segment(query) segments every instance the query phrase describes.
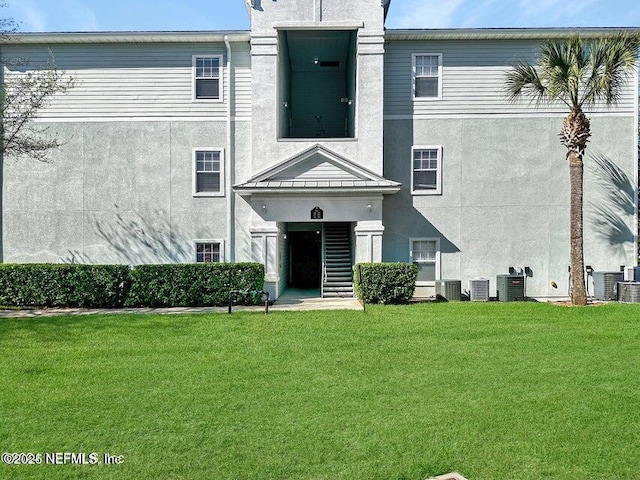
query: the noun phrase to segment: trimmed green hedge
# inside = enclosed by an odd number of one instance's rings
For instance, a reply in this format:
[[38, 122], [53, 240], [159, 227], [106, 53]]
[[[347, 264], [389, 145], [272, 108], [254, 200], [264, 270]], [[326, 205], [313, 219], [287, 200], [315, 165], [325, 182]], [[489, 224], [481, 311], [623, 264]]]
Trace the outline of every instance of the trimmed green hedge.
[[262, 290], [264, 281], [264, 266], [256, 263], [196, 263], [186, 264], [140, 265], [131, 270], [131, 287], [125, 306], [169, 307], [174, 306], [222, 306], [228, 304], [229, 290]]
[[124, 304], [129, 284], [129, 267], [125, 265], [89, 265], [67, 264], [0, 264], [0, 305], [26, 307], [76, 307], [97, 308], [120, 307]]
[[[418, 270], [414, 263], [360, 263], [355, 266], [355, 287], [358, 298], [368, 303], [394, 304], [407, 303], [414, 293]], [[358, 276], [359, 271], [362, 277]]]
[[[126, 265], [40, 264], [0, 264], [0, 305], [23, 307], [59, 307], [116, 308], [126, 306], [147, 307], [196, 306], [227, 305], [229, 290], [262, 290], [264, 281], [264, 265], [253, 263], [199, 263], [195, 264], [175, 264], [143, 265], [132, 268]], [[250, 303], [252, 298], [237, 298], [244, 303]]]

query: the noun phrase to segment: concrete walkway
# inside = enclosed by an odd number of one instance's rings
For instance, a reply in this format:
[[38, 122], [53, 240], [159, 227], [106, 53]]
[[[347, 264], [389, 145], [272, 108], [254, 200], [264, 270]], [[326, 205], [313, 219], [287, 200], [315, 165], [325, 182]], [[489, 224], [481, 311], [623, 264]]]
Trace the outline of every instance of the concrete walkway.
[[361, 303], [356, 299], [352, 297], [346, 298], [321, 298], [319, 289], [311, 290], [287, 289], [277, 300], [271, 308], [274, 311], [293, 311], [316, 310], [363, 310]]
[[[228, 307], [172, 307], [170, 308], [129, 308], [107, 309], [62, 308], [40, 309], [8, 310], [0, 310], [0, 318], [31, 318], [76, 315], [107, 314], [176, 314], [199, 313], [228, 313]], [[302, 290], [290, 289], [280, 296], [274, 304], [269, 307], [269, 311], [299, 311], [322, 310], [363, 310], [362, 305], [354, 298], [319, 298], [319, 290]], [[264, 306], [233, 306], [232, 312], [242, 311], [264, 312]]]

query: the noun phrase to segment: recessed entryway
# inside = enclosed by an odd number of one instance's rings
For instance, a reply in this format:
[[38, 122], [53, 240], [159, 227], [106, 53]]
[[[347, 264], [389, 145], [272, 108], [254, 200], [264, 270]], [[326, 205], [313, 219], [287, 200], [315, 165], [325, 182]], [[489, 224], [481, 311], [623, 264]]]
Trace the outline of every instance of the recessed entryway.
[[287, 224], [285, 257], [288, 262], [288, 288], [302, 290], [318, 290], [320, 297], [336, 297], [353, 298], [353, 257], [351, 237], [352, 233], [352, 224], [345, 222], [293, 222]]
[[290, 260], [289, 287], [299, 289], [320, 289], [322, 270], [322, 225], [291, 224], [289, 228], [288, 235]]

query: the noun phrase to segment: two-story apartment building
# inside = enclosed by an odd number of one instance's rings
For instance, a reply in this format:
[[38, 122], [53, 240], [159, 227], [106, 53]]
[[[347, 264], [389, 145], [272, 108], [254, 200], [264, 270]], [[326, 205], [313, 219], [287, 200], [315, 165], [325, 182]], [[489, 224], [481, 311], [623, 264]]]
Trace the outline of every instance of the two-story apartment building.
[[[448, 278], [466, 281], [508, 272], [509, 267], [528, 267], [527, 294], [540, 297], [566, 296], [568, 285], [568, 165], [557, 137], [565, 111], [562, 105], [509, 104], [502, 90], [506, 71], [520, 58], [533, 61], [540, 41], [572, 34], [562, 29], [499, 29], [387, 30], [384, 26], [389, 0], [247, 0], [252, 29], [246, 32], [154, 32], [22, 34], [1, 45], [2, 57], [29, 57], [29, 66], [4, 66], [5, 79], [49, 61], [49, 48], [58, 67], [77, 79], [74, 88], [42, 111], [37, 121], [65, 143], [46, 163], [4, 158], [2, 201], [2, 258], [4, 262], [148, 263], [210, 261], [259, 261], [266, 266], [266, 286], [277, 296], [289, 287], [319, 288], [323, 295], [351, 295], [351, 265], [363, 261], [413, 261], [419, 265], [418, 294], [432, 294], [435, 280]], [[585, 179], [585, 262], [602, 271], [636, 263], [638, 74], [634, 74], [617, 106], [590, 111], [593, 131]], [[581, 29], [586, 38], [609, 34], [608, 29]]]

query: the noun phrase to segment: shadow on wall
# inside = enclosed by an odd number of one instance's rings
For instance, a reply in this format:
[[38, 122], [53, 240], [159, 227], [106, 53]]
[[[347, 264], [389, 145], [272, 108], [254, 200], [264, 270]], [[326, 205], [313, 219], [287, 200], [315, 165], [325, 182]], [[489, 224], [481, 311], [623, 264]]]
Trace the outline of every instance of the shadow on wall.
[[605, 155], [596, 151], [588, 156], [593, 162], [590, 167], [594, 174], [599, 188], [593, 195], [594, 201], [588, 203], [588, 208], [592, 213], [589, 223], [598, 237], [608, 242], [620, 255], [624, 255], [627, 248], [633, 245], [635, 236], [627, 220], [635, 216], [636, 188], [632, 180], [618, 165]]
[[[107, 221], [96, 221], [95, 226], [97, 234], [108, 244], [102, 247], [111, 262], [133, 265], [155, 263], [172, 263], [192, 261], [193, 253], [189, 248], [190, 241], [181, 236], [170, 224], [165, 211], [150, 211], [143, 214], [136, 212], [128, 212], [124, 213], [117, 211], [114, 218]], [[95, 263], [96, 259], [85, 253], [74, 251], [69, 251], [69, 257], [62, 260], [66, 263]]]
[[[395, 237], [391, 243], [398, 245], [406, 245], [406, 248], [402, 248], [401, 252], [384, 252], [385, 259], [394, 257], [392, 261], [400, 261], [404, 262], [409, 261], [408, 254], [411, 248], [409, 243], [411, 238], [440, 238], [440, 252], [444, 254], [457, 253], [461, 250], [440, 231], [418, 210], [414, 207], [400, 209], [396, 208], [392, 209], [394, 216], [401, 217], [405, 226], [403, 228], [391, 230], [385, 230], [384, 237]], [[383, 217], [383, 223], [387, 222]]]

